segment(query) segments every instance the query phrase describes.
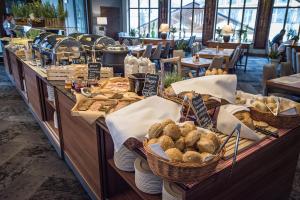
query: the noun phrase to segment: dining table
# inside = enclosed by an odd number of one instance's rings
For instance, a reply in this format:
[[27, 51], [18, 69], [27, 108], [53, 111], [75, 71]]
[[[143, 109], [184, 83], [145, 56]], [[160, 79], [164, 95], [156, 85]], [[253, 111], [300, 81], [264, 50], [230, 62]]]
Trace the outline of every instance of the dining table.
[[182, 58], [181, 61], [181, 65], [184, 67], [194, 70], [196, 70], [197, 74], [198, 76], [199, 74], [201, 69], [208, 68], [212, 61], [212, 59], [201, 58], [200, 57], [198, 61], [194, 61], [193, 58], [194, 57], [185, 57], [187, 58]]
[[229, 63], [230, 60], [233, 54], [235, 49], [219, 49], [219, 50], [216, 48], [205, 48], [196, 53], [197, 54], [198, 54], [200, 58], [204, 58], [211, 59], [216, 56], [220, 56], [224, 57], [226, 64]]
[[281, 91], [285, 93], [288, 93], [292, 95], [296, 95], [300, 96], [300, 73], [296, 74], [295, 74], [288, 76], [284, 76], [282, 77], [269, 80], [266, 83], [266, 92], [269, 93], [274, 91], [275, 90], [276, 92]]
[[[129, 51], [130, 51], [132, 55], [134, 55], [139, 58], [143, 53], [146, 49], [147, 45], [135, 45], [131, 46], [127, 46]], [[157, 47], [157, 45], [152, 45], [152, 50], [155, 50]]]

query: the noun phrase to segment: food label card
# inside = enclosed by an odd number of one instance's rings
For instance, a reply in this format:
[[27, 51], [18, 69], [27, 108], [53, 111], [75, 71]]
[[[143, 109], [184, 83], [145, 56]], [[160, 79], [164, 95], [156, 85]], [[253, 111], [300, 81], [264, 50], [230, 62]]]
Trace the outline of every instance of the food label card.
[[152, 96], [157, 95], [159, 80], [159, 76], [155, 74], [149, 74], [147, 73], [145, 77], [145, 81], [143, 90], [142, 91], [143, 96], [148, 97]]
[[97, 62], [93, 62], [95, 63], [88, 63], [88, 79], [91, 80], [99, 80], [100, 78], [101, 63]]
[[196, 116], [197, 120], [198, 123], [200, 127], [205, 128], [212, 128], [213, 126], [212, 121], [207, 111], [207, 109], [201, 96], [202, 95], [194, 95], [192, 99], [190, 101], [190, 105]]

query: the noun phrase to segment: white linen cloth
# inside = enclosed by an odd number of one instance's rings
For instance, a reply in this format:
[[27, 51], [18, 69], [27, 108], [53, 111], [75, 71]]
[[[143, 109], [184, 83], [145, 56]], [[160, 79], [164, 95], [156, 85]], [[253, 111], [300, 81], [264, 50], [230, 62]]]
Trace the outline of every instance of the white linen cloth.
[[139, 139], [145, 136], [148, 132], [149, 127], [153, 124], [161, 121], [168, 118], [173, 120], [177, 122], [180, 118], [180, 112], [181, 106], [171, 101], [162, 98], [157, 96], [153, 96], [140, 101], [139, 101], [106, 116], [106, 123], [112, 137], [114, 144], [114, 148], [117, 152], [122, 145], [128, 138], [133, 137]]
[[241, 125], [241, 132], [240, 134], [241, 138], [244, 138], [257, 141], [261, 139], [261, 137], [254, 131], [248, 127], [235, 117], [234, 114], [237, 112], [245, 110], [245, 111], [249, 111], [250, 110], [246, 107], [238, 105], [234, 105], [228, 104], [229, 105], [224, 105], [220, 107], [219, 113], [217, 119], [217, 129], [223, 133], [227, 135], [231, 134], [231, 133], [237, 124], [240, 123]]
[[235, 95], [237, 84], [237, 79], [236, 75], [210, 75], [212, 76], [207, 76], [196, 78], [194, 78], [178, 82], [171, 84], [172, 87], [176, 94], [187, 91], [194, 91], [197, 92], [195, 93], [212, 95], [212, 96], [224, 99], [231, 103], [235, 103]]

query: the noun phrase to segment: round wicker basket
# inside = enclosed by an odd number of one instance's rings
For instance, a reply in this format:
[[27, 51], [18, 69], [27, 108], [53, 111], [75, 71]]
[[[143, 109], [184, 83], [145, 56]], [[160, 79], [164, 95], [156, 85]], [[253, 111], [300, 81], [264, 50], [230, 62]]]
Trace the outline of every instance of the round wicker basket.
[[250, 110], [251, 115], [252, 119], [256, 120], [257, 121], [263, 121], [274, 127], [278, 128], [287, 129], [294, 128], [300, 125], [300, 115], [288, 115], [290, 116], [284, 115], [285, 116], [281, 115], [275, 116], [270, 112], [262, 112], [255, 108], [251, 107]]
[[154, 174], [161, 177], [166, 180], [173, 182], [188, 183], [196, 181], [200, 181], [210, 176], [210, 174], [214, 172], [216, 167], [226, 151], [224, 150], [218, 155], [213, 159], [207, 162], [199, 164], [195, 163], [190, 163], [172, 162], [165, 159], [156, 155], [147, 145], [147, 140], [145, 140], [143, 144], [144, 144], [144, 148], [146, 153], [148, 163], [150, 168]]

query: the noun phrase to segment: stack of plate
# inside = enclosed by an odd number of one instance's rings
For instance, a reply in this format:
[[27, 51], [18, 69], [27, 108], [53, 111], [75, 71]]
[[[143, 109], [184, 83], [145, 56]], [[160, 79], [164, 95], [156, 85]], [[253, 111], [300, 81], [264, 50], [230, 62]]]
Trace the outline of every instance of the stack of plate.
[[150, 194], [158, 194], [162, 192], [162, 179], [159, 177], [153, 174], [147, 163], [144, 159], [138, 157], [135, 161], [134, 163], [135, 171], [135, 183], [138, 189], [142, 191], [143, 192]]
[[162, 198], [162, 200], [182, 200], [182, 195], [180, 191], [175, 184], [170, 182], [164, 181], [163, 181]]
[[122, 145], [119, 151], [115, 152], [114, 155], [114, 161], [117, 168], [123, 171], [133, 172], [134, 170], [134, 162], [137, 157], [137, 155], [131, 151], [126, 148], [126, 147]]

